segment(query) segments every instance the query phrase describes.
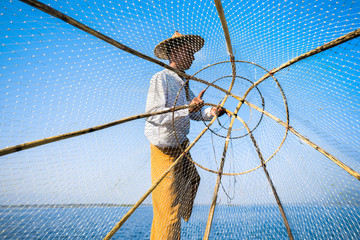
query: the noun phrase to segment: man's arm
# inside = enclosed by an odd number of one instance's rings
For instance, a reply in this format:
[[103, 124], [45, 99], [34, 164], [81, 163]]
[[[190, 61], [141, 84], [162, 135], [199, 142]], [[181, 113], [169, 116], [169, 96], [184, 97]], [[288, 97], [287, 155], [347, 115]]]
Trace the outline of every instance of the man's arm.
[[198, 121], [204, 120], [207, 121], [211, 121], [214, 116], [219, 115], [217, 116], [222, 116], [225, 112], [226, 111], [222, 108], [210, 107], [203, 109], [204, 103], [202, 99], [203, 96], [205, 92], [205, 89], [200, 92], [200, 94], [196, 97], [194, 97], [194, 95], [192, 91], [190, 91], [190, 95], [193, 99], [190, 103], [190, 105], [196, 104], [196, 107], [189, 108], [190, 115], [190, 119]]
[[[166, 76], [159, 74], [155, 74], [150, 81], [150, 85], [147, 98], [146, 107], [146, 113], [156, 112], [171, 109], [168, 107], [166, 107], [167, 97], [167, 92], [168, 90]], [[148, 121], [155, 125], [161, 125], [172, 124], [173, 118], [173, 113], [169, 111], [169, 113], [148, 117], [147, 120]], [[189, 109], [183, 109], [174, 112], [174, 121], [180, 118], [185, 117], [189, 114]]]

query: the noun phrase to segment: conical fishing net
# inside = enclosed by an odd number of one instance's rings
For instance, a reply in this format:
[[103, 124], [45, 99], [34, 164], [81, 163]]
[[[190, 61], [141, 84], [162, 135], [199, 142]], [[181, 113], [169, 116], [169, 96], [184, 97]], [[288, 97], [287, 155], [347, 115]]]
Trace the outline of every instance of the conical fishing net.
[[[360, 1], [314, 1], [232, 1], [126, 0], [122, 1], [50, 0], [2, 0], [0, 4], [1, 51], [0, 90], [1, 121], [0, 132], [0, 238], [6, 239], [151, 239], [211, 239], [358, 239], [360, 235], [360, 73]], [[161, 56], [168, 58], [184, 45], [192, 46], [195, 59], [190, 69], [184, 72], [170, 66], [170, 61], [158, 58], [153, 51], [159, 43], [172, 37], [175, 31], [184, 35], [202, 36], [168, 42]], [[203, 89], [204, 107], [200, 110], [191, 102]], [[228, 112], [221, 116], [211, 115], [220, 106]]]

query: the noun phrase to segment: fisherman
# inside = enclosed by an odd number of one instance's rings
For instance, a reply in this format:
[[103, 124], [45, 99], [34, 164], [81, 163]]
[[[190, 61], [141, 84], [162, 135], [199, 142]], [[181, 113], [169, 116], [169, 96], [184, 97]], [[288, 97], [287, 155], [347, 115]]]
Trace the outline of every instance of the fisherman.
[[[145, 134], [151, 143], [151, 177], [153, 185], [158, 179], [182, 153], [189, 143], [187, 136], [190, 126], [190, 119], [199, 121], [202, 120], [209, 121], [216, 115], [220, 116], [224, 114], [225, 110], [221, 108], [211, 107], [203, 109], [204, 103], [202, 99], [205, 90], [201, 91], [199, 95], [195, 97], [184, 78], [169, 70], [165, 69], [155, 74], [151, 79], [146, 104], [146, 113], [156, 112], [172, 108], [180, 88], [182, 87], [175, 106], [194, 105], [192, 107], [164, 114], [148, 117], [145, 126]], [[167, 239], [180, 239], [181, 221], [181, 217], [187, 222], [191, 215], [194, 201], [200, 181], [199, 175], [194, 164], [190, 161], [191, 157], [188, 152], [180, 161], [152, 192], [153, 212], [153, 218], [150, 239], [154, 240]], [[182, 71], [188, 70], [195, 59], [194, 54], [202, 48], [205, 41], [201, 36], [193, 35], [183, 35], [176, 31], [172, 37], [161, 42], [155, 47], [154, 54], [159, 58], [169, 60], [170, 66], [177, 70]]]

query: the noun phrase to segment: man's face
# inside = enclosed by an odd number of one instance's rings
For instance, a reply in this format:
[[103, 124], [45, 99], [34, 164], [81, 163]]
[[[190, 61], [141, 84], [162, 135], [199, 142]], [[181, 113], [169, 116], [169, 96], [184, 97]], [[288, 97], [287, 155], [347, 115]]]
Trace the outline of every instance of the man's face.
[[176, 67], [180, 70], [187, 70], [191, 68], [192, 63], [195, 59], [194, 55], [194, 51], [187, 45], [183, 45], [176, 49], [171, 53], [171, 61], [176, 63]]

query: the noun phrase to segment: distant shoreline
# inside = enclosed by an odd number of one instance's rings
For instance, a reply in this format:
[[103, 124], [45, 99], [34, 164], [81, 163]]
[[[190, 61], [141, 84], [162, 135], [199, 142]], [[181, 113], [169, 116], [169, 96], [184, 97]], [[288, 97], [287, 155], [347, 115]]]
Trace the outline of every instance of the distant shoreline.
[[100, 204], [28, 204], [8, 205], [0, 205], [0, 209], [9, 208], [75, 208], [94, 207], [131, 207], [135, 204], [112, 204], [102, 203]]
[[[102, 207], [133, 207], [135, 204], [125, 204], [103, 203], [99, 203], [87, 204], [84, 203], [80, 204], [28, 204], [6, 205], [0, 205], [0, 209], [19, 208], [81, 208]], [[277, 204], [255, 204], [251, 205], [231, 204], [219, 204], [218, 207], [260, 207], [277, 207]], [[358, 207], [360, 204], [349, 204], [351, 205], [346, 204], [332, 203], [328, 203], [320, 206], [325, 207], [331, 207], [329, 206], [338, 207]], [[305, 203], [299, 204], [282, 204], [288, 207], [299, 207], [305, 205], [309, 207], [318, 207], [318, 205], [309, 203]], [[194, 207], [197, 206], [199, 207], [204, 206], [211, 206], [208, 204], [195, 204]], [[152, 206], [152, 204], [142, 204], [142, 206]]]

